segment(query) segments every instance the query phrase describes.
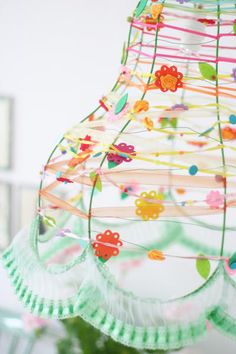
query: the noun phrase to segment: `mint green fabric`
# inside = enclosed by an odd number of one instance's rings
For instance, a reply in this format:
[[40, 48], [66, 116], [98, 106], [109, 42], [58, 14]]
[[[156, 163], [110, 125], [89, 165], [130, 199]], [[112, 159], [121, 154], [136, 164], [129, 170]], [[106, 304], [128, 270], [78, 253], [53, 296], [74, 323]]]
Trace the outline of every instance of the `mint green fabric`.
[[[206, 322], [210, 321], [216, 328], [236, 338], [236, 312], [234, 304], [236, 293], [235, 283], [230, 279], [221, 263], [208, 281], [198, 290], [182, 298], [166, 302], [155, 299], [146, 299], [138, 298], [133, 294], [120, 289], [109, 272], [108, 267], [94, 258], [89, 246], [77, 260], [69, 267], [52, 267], [44, 265], [38, 258], [35, 252], [35, 245], [34, 240], [38, 222], [38, 217], [32, 226], [30, 234], [32, 242], [29, 242], [29, 231], [22, 232], [15, 239], [12, 245], [2, 256], [2, 262], [8, 273], [16, 293], [27, 309], [38, 316], [61, 319], [76, 316], [80, 316], [92, 325], [123, 344], [137, 348], [156, 349], [175, 349], [192, 344], [207, 334]], [[172, 311], [182, 313], [182, 316], [171, 316]], [[187, 315], [185, 309], [189, 309]]]

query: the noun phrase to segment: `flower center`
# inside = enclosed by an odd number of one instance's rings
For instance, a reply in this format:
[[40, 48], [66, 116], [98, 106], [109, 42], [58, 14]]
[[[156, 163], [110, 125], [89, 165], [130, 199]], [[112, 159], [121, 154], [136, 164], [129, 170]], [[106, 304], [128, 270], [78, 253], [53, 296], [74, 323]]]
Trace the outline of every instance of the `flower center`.
[[168, 75], [163, 76], [162, 75], [160, 79], [162, 87], [165, 89], [171, 89], [175, 90], [176, 88], [177, 83], [178, 79], [170, 74], [166, 74]]

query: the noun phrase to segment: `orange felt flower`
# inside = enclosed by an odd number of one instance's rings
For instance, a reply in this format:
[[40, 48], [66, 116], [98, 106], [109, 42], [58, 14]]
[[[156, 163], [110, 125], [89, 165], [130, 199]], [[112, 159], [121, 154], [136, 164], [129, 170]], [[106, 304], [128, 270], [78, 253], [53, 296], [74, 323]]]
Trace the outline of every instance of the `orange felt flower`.
[[[146, 16], [145, 20], [147, 31], [151, 32], [152, 31], [159, 31], [161, 29], [164, 19], [163, 15], [162, 17], [161, 15], [158, 19], [154, 19], [152, 16], [151, 18], [148, 14], [148, 16]], [[158, 28], [157, 26], [158, 23]]]
[[148, 258], [151, 260], [160, 261], [164, 261], [166, 259], [163, 253], [164, 252], [162, 252], [158, 250], [151, 250], [148, 254]]
[[182, 88], [183, 84], [182, 79], [183, 79], [183, 75], [180, 71], [179, 73], [178, 70], [176, 66], [173, 66], [169, 67], [165, 65], [163, 65], [160, 70], [156, 71], [155, 75], [156, 77], [155, 85], [159, 88], [162, 90], [160, 91], [166, 92], [169, 90], [172, 92], [176, 92], [178, 88]]
[[236, 129], [232, 128], [228, 126], [227, 126], [223, 128], [222, 129], [222, 138], [225, 140], [235, 140], [236, 138]]
[[145, 112], [149, 110], [149, 102], [145, 100], [138, 100], [140, 101], [136, 101], [136, 102], [133, 109], [134, 109], [134, 113], [139, 113], [143, 111], [145, 111]]
[[145, 192], [141, 193], [140, 198], [135, 201], [135, 205], [137, 206], [136, 213], [137, 216], [139, 216], [145, 221], [158, 219], [159, 215], [164, 211], [164, 206], [160, 203], [163, 199], [163, 195], [158, 194], [154, 191], [150, 191], [152, 192]]
[[151, 8], [152, 18], [156, 20], [157, 20], [162, 12], [163, 8], [163, 5], [161, 4], [153, 4]]
[[149, 131], [153, 130], [154, 126], [154, 124], [152, 120], [153, 119], [148, 118], [150, 117], [145, 117], [143, 121], [143, 125], [145, 126], [148, 131]]

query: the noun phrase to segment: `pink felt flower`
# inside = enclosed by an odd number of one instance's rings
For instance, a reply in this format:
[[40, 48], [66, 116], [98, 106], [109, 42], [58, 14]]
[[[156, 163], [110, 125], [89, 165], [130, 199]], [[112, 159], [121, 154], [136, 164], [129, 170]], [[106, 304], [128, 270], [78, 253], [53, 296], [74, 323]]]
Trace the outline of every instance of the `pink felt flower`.
[[236, 274], [236, 269], [231, 269], [229, 262], [229, 259], [228, 259], [226, 260], [225, 261], [225, 268], [228, 274], [228, 275], [233, 276]]
[[127, 103], [120, 113], [117, 114], [115, 113], [116, 105], [113, 105], [111, 109], [109, 110], [108, 115], [108, 120], [112, 122], [112, 121], [116, 121], [122, 118], [128, 111], [129, 107], [129, 103]]
[[210, 191], [207, 196], [206, 199], [206, 203], [213, 209], [217, 209], [224, 204], [224, 196], [218, 191]]
[[120, 70], [122, 75], [128, 80], [132, 79], [131, 78], [131, 72], [129, 68], [124, 65], [122, 65]]
[[121, 199], [125, 199], [131, 195], [133, 195], [137, 194], [139, 188], [137, 183], [133, 182], [134, 183], [127, 183], [122, 186], [121, 187]]
[[136, 153], [133, 145], [128, 145], [125, 143], [121, 143], [118, 145], [114, 145], [115, 150], [114, 154], [113, 152], [108, 154], [107, 156], [107, 160], [116, 164], [117, 165], [119, 165], [124, 162], [131, 162], [132, 160], [131, 156], [136, 156]]

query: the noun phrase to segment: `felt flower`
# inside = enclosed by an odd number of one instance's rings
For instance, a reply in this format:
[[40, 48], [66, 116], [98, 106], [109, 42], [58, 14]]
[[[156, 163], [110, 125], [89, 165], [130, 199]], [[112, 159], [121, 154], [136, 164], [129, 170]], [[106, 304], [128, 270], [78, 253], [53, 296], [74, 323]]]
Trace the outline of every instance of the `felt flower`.
[[235, 140], [236, 138], [236, 129], [234, 128], [232, 128], [228, 126], [227, 126], [223, 128], [222, 127], [221, 133], [222, 131], [222, 138], [225, 140]]
[[182, 88], [183, 86], [182, 77], [183, 79], [183, 74], [179, 72], [178, 71], [177, 67], [175, 66], [168, 67], [167, 65], [163, 65], [160, 70], [156, 71], [155, 75], [156, 77], [155, 85], [159, 88], [162, 90], [160, 91], [167, 92], [169, 89], [172, 93], [173, 92], [177, 91], [178, 88]]
[[146, 128], [149, 132], [150, 131], [153, 130], [154, 126], [154, 124], [153, 120], [148, 117], [145, 117], [143, 120], [143, 124]]
[[[159, 31], [163, 25], [164, 18], [165, 17], [161, 16], [157, 19], [155, 19], [149, 15], [145, 17], [145, 22], [147, 31], [151, 32], [152, 31]], [[158, 28], [157, 26], [158, 23]]]
[[123, 245], [122, 241], [119, 239], [120, 237], [119, 233], [115, 232], [114, 234], [111, 230], [107, 230], [103, 233], [97, 234], [96, 236], [96, 240], [92, 245], [95, 251], [95, 255], [100, 258], [102, 259], [100, 260], [106, 261], [110, 259], [110, 258], [114, 256], [118, 256], [119, 252], [119, 248]]
[[160, 214], [164, 211], [164, 207], [161, 202], [163, 199], [163, 195], [160, 195], [154, 191], [150, 191], [152, 192], [145, 192], [141, 193], [140, 198], [135, 201], [135, 205], [137, 206], [136, 213], [136, 215], [140, 216], [144, 221], [153, 220], [154, 220], [158, 219]]
[[162, 12], [163, 8], [163, 5], [161, 4], [153, 4], [151, 8], [151, 12], [152, 16], [153, 19], [157, 20]]
[[129, 108], [129, 103], [127, 103], [120, 113], [117, 114], [115, 113], [116, 105], [113, 105], [111, 109], [109, 110], [108, 115], [108, 120], [112, 122], [115, 121], [119, 120], [120, 119], [128, 112]]
[[231, 77], [232, 76], [234, 80], [235, 82], [236, 80], [236, 68], [233, 68], [232, 73]]
[[155, 26], [158, 22], [156, 20], [149, 16], [146, 16], [145, 21], [147, 29], [149, 32], [152, 31], [156, 31], [156, 26]]
[[206, 199], [206, 203], [213, 209], [217, 209], [224, 204], [224, 196], [218, 191], [210, 191], [207, 196]]
[[185, 111], [189, 110], [188, 106], [187, 106], [183, 104], [176, 104], [170, 108], [172, 109], [170, 110], [177, 111]]
[[[86, 151], [90, 149], [92, 145], [91, 142], [91, 136], [87, 135], [86, 136], [84, 139], [80, 139], [84, 142], [81, 143], [80, 150], [82, 151]], [[84, 143], [86, 142], [89, 142], [89, 144]]]
[[233, 276], [234, 274], [235, 276], [236, 270], [236, 253], [233, 253], [230, 258], [229, 257], [226, 261], [225, 268], [229, 275]]
[[[113, 163], [115, 165], [111, 167], [115, 167], [117, 165], [119, 165], [124, 162], [130, 162], [132, 161], [132, 157], [130, 156], [136, 156], [136, 153], [133, 145], [128, 145], [125, 143], [121, 143], [118, 145], [114, 145], [114, 148], [111, 150], [114, 150], [114, 153], [112, 152], [107, 155], [107, 159], [109, 163]], [[126, 155], [128, 154], [129, 156]]]
[[131, 78], [131, 72], [129, 68], [124, 65], [122, 65], [120, 71], [121, 69], [121, 74], [128, 80], [132, 79]]
[[166, 259], [162, 251], [156, 250], [151, 250], [148, 254], [148, 258], [151, 260], [160, 261], [164, 261]]
[[186, 190], [183, 188], [177, 188], [176, 191], [179, 195], [182, 195], [186, 193]]
[[145, 112], [149, 110], [149, 102], [145, 100], [138, 100], [140, 101], [136, 101], [136, 103], [135, 103], [133, 108], [134, 112], [135, 113], [139, 113], [144, 111]]
[[121, 199], [125, 199], [130, 196], [128, 195], [133, 195], [137, 193], [138, 189], [138, 185], [134, 182], [135, 183], [127, 183], [123, 185], [119, 188], [121, 188]]

